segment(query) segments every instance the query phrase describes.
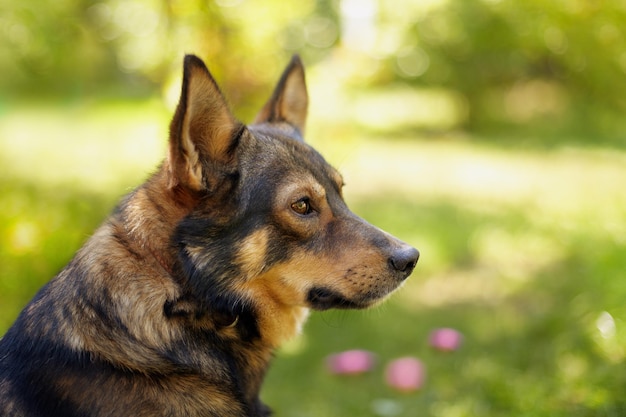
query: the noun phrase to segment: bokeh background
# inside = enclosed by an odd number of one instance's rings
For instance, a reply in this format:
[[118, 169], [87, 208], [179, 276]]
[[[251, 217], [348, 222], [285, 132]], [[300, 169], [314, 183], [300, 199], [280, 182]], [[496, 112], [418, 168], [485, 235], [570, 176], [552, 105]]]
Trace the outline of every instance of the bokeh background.
[[[314, 313], [303, 334], [278, 352], [261, 396], [282, 416], [626, 416], [626, 117], [626, 1], [576, 0], [561, 2], [534, 0], [177, 0], [0, 0], [0, 334], [4, 333], [37, 289], [55, 275], [112, 209], [119, 197], [144, 180], [164, 156], [169, 118], [178, 98], [183, 53], [196, 53], [206, 61], [241, 120], [250, 121], [265, 100], [292, 53], [300, 53], [306, 65], [311, 102], [307, 139], [345, 174], [347, 199], [356, 213], [418, 247], [423, 255], [410, 281], [384, 305], [371, 311]], [[384, 368], [392, 359], [406, 355], [418, 357], [426, 366], [426, 382], [419, 391], [399, 394], [384, 383]], [[332, 376], [325, 367], [326, 355], [353, 348], [371, 350], [379, 359], [371, 372], [355, 377]], [[465, 336], [460, 350], [444, 354], [432, 350], [426, 342], [431, 329], [453, 326]]]

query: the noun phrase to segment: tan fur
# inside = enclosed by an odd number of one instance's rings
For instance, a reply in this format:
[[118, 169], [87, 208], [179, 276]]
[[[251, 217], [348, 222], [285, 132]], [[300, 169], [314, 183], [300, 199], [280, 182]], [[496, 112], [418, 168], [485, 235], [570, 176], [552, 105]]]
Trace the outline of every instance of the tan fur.
[[271, 347], [276, 348], [299, 333], [309, 313], [309, 309], [302, 300], [302, 294], [297, 288], [288, 286], [280, 272], [274, 270], [237, 287], [239, 292], [259, 301], [257, 306], [259, 314], [258, 319], [264, 343]]
[[265, 263], [264, 261], [269, 241], [268, 231], [264, 229], [260, 229], [249, 236], [240, 243], [237, 251], [238, 255], [238, 262], [245, 277], [249, 280], [260, 275], [265, 270]]

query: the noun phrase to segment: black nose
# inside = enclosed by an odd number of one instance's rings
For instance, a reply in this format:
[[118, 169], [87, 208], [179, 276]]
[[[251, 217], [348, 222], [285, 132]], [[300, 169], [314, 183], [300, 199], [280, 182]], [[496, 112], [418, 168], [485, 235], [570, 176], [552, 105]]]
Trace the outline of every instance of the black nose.
[[401, 273], [402, 279], [406, 278], [410, 275], [414, 268], [419, 258], [419, 252], [415, 248], [408, 246], [400, 248], [394, 251], [389, 259], [389, 263], [394, 270]]

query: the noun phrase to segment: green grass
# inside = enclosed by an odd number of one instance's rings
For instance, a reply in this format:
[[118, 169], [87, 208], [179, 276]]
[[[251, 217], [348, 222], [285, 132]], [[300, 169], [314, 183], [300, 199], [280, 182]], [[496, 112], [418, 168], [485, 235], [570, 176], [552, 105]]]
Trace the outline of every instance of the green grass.
[[[626, 153], [618, 149], [575, 146], [566, 142], [549, 148], [506, 148], [483, 139], [457, 135], [423, 138], [399, 134], [396, 128], [354, 131], [348, 122], [330, 124], [315, 115], [309, 129], [317, 147], [345, 173], [347, 199], [356, 213], [418, 247], [423, 255], [411, 279], [386, 304], [369, 311], [335, 311], [312, 315], [302, 335], [278, 351], [261, 396], [281, 416], [569, 416], [623, 416], [626, 412], [626, 321], [624, 272], [626, 268]], [[164, 148], [167, 117], [156, 103], [111, 104], [80, 107], [17, 107], [0, 115], [0, 335], [5, 331], [34, 293], [68, 261], [74, 252], [105, 217], [121, 194], [142, 181], [157, 163]], [[397, 393], [383, 383], [384, 366], [392, 359], [407, 355], [417, 356], [426, 364], [427, 380], [422, 390], [409, 394]], [[376, 352], [378, 365], [369, 373], [355, 377], [335, 377], [326, 370], [323, 360], [331, 353], [354, 348]], [[456, 328], [465, 335], [461, 350], [443, 355], [427, 347], [428, 332], [440, 326]]]

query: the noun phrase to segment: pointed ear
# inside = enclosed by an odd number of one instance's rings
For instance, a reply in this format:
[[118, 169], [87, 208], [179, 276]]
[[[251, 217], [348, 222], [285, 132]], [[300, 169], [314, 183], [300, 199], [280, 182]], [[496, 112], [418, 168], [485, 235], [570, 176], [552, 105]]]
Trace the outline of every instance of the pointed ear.
[[275, 123], [286, 122], [297, 128], [300, 134], [304, 133], [308, 104], [308, 96], [305, 79], [304, 67], [298, 55], [294, 55], [289, 64], [284, 71], [271, 97], [257, 116], [254, 123]]
[[196, 192], [212, 188], [209, 182], [211, 174], [211, 167], [223, 167], [234, 160], [233, 154], [243, 127], [234, 117], [230, 111], [225, 99], [203, 61], [194, 55], [187, 55], [184, 60], [184, 71], [181, 97], [173, 119], [170, 125], [169, 162], [170, 179], [169, 184], [171, 189], [181, 184]]

